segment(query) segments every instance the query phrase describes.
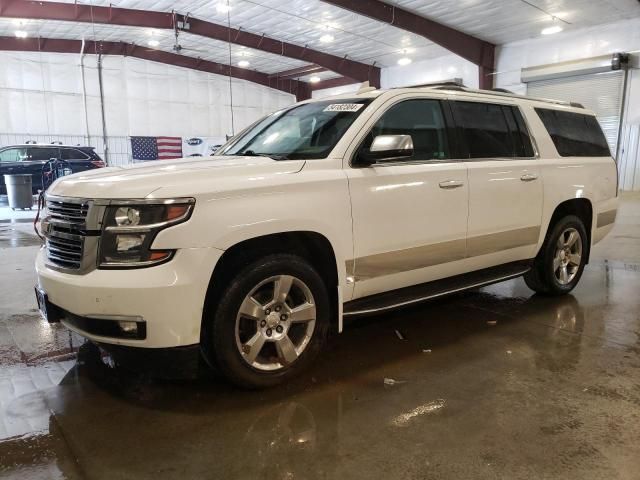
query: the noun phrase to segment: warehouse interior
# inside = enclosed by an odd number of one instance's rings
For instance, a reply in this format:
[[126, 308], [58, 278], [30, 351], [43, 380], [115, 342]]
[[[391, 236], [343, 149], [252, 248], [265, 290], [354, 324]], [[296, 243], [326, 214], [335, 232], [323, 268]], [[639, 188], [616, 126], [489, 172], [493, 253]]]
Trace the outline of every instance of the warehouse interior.
[[127, 168], [155, 160], [208, 157], [263, 117], [305, 101], [366, 91], [443, 84], [579, 103], [595, 113], [617, 167], [618, 211], [612, 231], [592, 249], [580, 284], [568, 295], [553, 297], [534, 294], [520, 277], [398, 310], [346, 321], [341, 335], [330, 335], [326, 349], [308, 371], [283, 385], [263, 390], [242, 390], [208, 369], [195, 378], [177, 379], [121, 367], [108, 353], [61, 324], [43, 321], [34, 294], [36, 257], [43, 244], [34, 227], [40, 221], [39, 196], [29, 197], [28, 204], [13, 209], [7, 190], [0, 190], [0, 479], [153, 478], [303, 479], [360, 478], [475, 478], [634, 479], [640, 467], [640, 215], [640, 3], [636, 0], [450, 0], [150, 0], [0, 0], [0, 174], [20, 173], [45, 188], [49, 179], [25, 169], [16, 158], [34, 158], [35, 148], [48, 147], [36, 172], [52, 157], [65, 159], [64, 148], [95, 166]]

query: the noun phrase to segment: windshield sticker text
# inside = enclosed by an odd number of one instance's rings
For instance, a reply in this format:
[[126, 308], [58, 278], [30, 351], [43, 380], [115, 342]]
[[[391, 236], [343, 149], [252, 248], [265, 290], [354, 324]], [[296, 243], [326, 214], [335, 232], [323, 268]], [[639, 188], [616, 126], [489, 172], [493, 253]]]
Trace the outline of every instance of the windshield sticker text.
[[330, 104], [322, 111], [327, 112], [356, 112], [363, 107], [363, 104], [347, 103], [343, 103], [339, 104]]

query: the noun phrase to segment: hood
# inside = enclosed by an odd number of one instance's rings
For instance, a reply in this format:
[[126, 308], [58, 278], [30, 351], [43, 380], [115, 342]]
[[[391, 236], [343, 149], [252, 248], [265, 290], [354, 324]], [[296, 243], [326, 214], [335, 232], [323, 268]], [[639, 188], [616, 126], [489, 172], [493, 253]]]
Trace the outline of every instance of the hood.
[[306, 162], [302, 160], [291, 160], [277, 161], [267, 157], [245, 156], [220, 156], [218, 157], [197, 157], [169, 161], [165, 160], [139, 163], [122, 167], [109, 167], [82, 172], [58, 179], [47, 191], [52, 195], [73, 197], [114, 199], [121, 198], [144, 198], [152, 196], [153, 192], [161, 189], [167, 192], [172, 192], [172, 196], [192, 196], [205, 187], [208, 192], [216, 191], [216, 185], [228, 184], [235, 179], [242, 183], [249, 179], [258, 177], [263, 180], [286, 174], [298, 173]]

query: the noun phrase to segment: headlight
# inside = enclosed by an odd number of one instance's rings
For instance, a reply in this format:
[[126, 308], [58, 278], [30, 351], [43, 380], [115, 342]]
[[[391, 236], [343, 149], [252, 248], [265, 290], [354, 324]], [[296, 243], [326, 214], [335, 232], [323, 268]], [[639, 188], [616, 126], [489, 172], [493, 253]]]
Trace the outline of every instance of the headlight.
[[118, 226], [135, 226], [139, 224], [140, 220], [140, 208], [128, 207], [126, 206], [117, 208], [114, 216], [115, 222]]
[[174, 250], [152, 250], [151, 245], [158, 232], [166, 228], [186, 221], [190, 216], [195, 200], [189, 198], [153, 201], [115, 201], [106, 208], [103, 231], [100, 241], [100, 249], [99, 268], [136, 268], [154, 265], [167, 261], [172, 257]]

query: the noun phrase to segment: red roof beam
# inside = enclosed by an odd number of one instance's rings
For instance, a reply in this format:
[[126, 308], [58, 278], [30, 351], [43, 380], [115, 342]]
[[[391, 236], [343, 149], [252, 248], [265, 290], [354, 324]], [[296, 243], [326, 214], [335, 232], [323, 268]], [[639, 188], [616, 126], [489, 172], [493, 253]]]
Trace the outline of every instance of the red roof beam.
[[327, 71], [327, 69], [323, 67], [316, 65], [309, 65], [301, 67], [292, 69], [275, 73], [269, 75], [270, 77], [285, 78], [297, 78], [308, 75]]
[[421, 36], [441, 46], [480, 67], [479, 74], [480, 88], [491, 88], [491, 84], [493, 75], [488, 75], [494, 68], [495, 45], [491, 43], [393, 5], [388, 4], [379, 0], [321, 0], [327, 3], [373, 19]]
[[[380, 69], [370, 65], [291, 43], [233, 28], [192, 17], [187, 18], [183, 15], [176, 15], [176, 21], [187, 22], [190, 28], [183, 30], [189, 33], [225, 42], [230, 41], [234, 44], [319, 65], [334, 72], [379, 86], [380, 78]], [[173, 29], [173, 13], [167, 12], [138, 10], [115, 7], [93, 6], [76, 3], [46, 2], [27, 0], [3, 0], [0, 15], [4, 17], [106, 24], [159, 29]]]

